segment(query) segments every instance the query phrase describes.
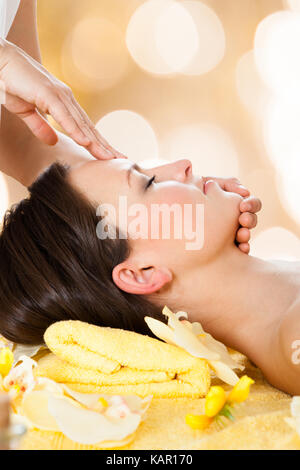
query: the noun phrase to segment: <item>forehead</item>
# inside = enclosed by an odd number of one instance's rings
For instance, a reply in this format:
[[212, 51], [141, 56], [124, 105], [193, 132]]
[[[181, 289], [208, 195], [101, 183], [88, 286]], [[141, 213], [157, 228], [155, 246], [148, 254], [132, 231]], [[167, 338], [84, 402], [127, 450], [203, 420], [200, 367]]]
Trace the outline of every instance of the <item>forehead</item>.
[[78, 178], [82, 179], [85, 178], [90, 178], [94, 174], [106, 176], [116, 176], [122, 172], [127, 170], [132, 164], [132, 162], [126, 159], [111, 159], [109, 160], [90, 160], [70, 169], [70, 175], [74, 180]]
[[120, 189], [126, 185], [127, 175], [128, 170], [131, 166], [132, 162], [126, 159], [113, 159], [109, 160], [93, 160], [85, 162], [69, 170], [69, 179], [72, 184], [79, 189], [84, 192], [89, 199], [97, 201], [108, 195], [116, 185]]

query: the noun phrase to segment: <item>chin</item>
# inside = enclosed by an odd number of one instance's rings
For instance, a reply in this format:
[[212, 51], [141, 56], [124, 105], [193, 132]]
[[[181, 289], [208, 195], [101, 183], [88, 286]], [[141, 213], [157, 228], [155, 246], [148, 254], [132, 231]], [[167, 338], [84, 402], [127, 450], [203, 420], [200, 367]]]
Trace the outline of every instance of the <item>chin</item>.
[[[240, 225], [239, 223], [240, 211], [240, 206], [241, 198], [237, 195], [234, 194], [233, 198], [230, 199], [230, 203], [223, 211], [220, 215], [222, 218], [222, 226], [219, 227], [220, 233], [223, 233], [224, 237], [224, 241], [231, 243], [235, 240], [237, 231]], [[238, 198], [234, 197], [238, 196]], [[232, 194], [234, 193], [229, 193]]]

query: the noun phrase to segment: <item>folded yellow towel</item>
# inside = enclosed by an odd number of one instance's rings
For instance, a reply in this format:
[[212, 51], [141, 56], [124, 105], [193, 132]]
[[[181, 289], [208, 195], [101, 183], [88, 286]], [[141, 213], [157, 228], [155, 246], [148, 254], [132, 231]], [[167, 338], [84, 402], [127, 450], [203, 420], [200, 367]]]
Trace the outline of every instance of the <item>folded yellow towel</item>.
[[[245, 402], [235, 408], [236, 419], [234, 423], [229, 422], [227, 427], [220, 430], [214, 423], [204, 431], [194, 430], [185, 424], [185, 417], [186, 413], [197, 414], [203, 414], [205, 398], [180, 398], [166, 399], [154, 398], [147, 412], [146, 420], [140, 424], [134, 440], [123, 448], [124, 450], [161, 449], [249, 449], [269, 450], [274, 449], [295, 449], [300, 450], [300, 438], [296, 433], [285, 421], [285, 417], [290, 416], [291, 397], [269, 385], [264, 378], [260, 370], [254, 366], [242, 354], [235, 354], [234, 359], [247, 367], [243, 372], [254, 379], [255, 383], [251, 388], [250, 396]], [[51, 450], [72, 449], [97, 449], [97, 446], [89, 446], [76, 443], [65, 437], [62, 433], [56, 432], [40, 431], [34, 428], [24, 437], [22, 445], [22, 449], [47, 449]], [[230, 386], [225, 385], [218, 379], [213, 379], [213, 385], [222, 385], [225, 389], [230, 390]]]
[[41, 376], [45, 376], [58, 382], [67, 384], [75, 390], [86, 393], [123, 394], [135, 394], [142, 397], [149, 395], [162, 398], [185, 397], [204, 397], [210, 388], [210, 371], [206, 361], [192, 356], [182, 349], [147, 336], [124, 330], [97, 326], [78, 321], [62, 321], [51, 325], [47, 330], [44, 337], [46, 344], [53, 354], [45, 355], [39, 362], [34, 374]]

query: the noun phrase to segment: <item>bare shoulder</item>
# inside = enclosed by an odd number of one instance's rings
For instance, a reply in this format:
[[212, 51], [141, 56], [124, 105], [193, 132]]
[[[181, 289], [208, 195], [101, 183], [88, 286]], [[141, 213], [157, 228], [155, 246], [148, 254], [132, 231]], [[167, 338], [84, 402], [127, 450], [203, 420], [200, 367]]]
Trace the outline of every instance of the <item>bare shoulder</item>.
[[300, 394], [300, 296], [285, 314], [279, 326], [278, 343], [280, 356], [279, 361], [282, 368], [282, 372], [285, 377], [285, 381], [289, 383], [290, 393], [296, 394]]
[[280, 325], [280, 331], [284, 337], [289, 337], [290, 339], [294, 338], [300, 340], [300, 292], [298, 297], [288, 310], [284, 316]]

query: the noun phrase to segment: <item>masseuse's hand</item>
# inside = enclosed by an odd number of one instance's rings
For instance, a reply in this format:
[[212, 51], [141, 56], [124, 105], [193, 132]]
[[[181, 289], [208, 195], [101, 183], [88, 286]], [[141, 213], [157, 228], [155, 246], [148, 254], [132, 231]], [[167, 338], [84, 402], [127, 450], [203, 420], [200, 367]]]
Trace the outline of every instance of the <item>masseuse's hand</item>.
[[242, 252], [248, 254], [250, 250], [249, 239], [250, 241], [250, 229], [253, 229], [257, 224], [257, 217], [256, 213], [260, 211], [262, 206], [260, 199], [250, 195], [250, 192], [242, 185], [238, 179], [234, 178], [224, 178], [206, 177], [205, 180], [212, 179], [216, 181], [224, 191], [227, 191], [236, 193], [243, 197], [240, 206], [241, 214], [239, 218], [240, 227], [237, 232], [236, 237], [236, 243]]
[[5, 40], [0, 40], [0, 88], [6, 92], [4, 105], [9, 111], [21, 118], [34, 135], [41, 141], [49, 145], [55, 145], [58, 139], [57, 134], [41, 113], [50, 114], [53, 118], [75, 142], [83, 146], [95, 157], [99, 159], [109, 159], [124, 156], [112, 148], [99, 133], [84, 111], [76, 101], [70, 88], [53, 76], [40, 64], [15, 45]]

